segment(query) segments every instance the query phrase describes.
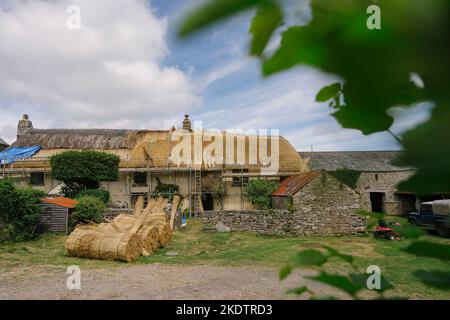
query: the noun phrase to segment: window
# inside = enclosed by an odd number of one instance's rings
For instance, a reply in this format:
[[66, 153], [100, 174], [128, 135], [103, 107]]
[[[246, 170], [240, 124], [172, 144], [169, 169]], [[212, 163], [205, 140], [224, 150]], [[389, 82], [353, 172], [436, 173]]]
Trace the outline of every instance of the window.
[[134, 175], [133, 180], [135, 185], [140, 186], [147, 186], [147, 173], [145, 172], [135, 172]]
[[30, 176], [30, 184], [33, 186], [42, 186], [45, 184], [44, 181], [44, 172], [32, 172]]
[[235, 187], [239, 187], [243, 185], [245, 186], [248, 182], [249, 181], [249, 177], [240, 176], [242, 172], [242, 174], [244, 174], [248, 173], [248, 169], [233, 169], [232, 172], [234, 174], [239, 174], [239, 176], [233, 176], [232, 181], [232, 186]]
[[423, 204], [421, 207], [420, 212], [421, 214], [428, 215], [432, 215], [433, 213], [433, 209], [432, 205], [428, 204]]

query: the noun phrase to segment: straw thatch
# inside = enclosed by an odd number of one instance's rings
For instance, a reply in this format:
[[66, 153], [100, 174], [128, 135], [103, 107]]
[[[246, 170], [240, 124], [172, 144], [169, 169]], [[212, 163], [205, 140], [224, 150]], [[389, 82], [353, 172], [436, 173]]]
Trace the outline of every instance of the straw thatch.
[[[167, 199], [160, 198], [150, 200], [146, 208], [143, 209], [144, 200], [141, 196], [138, 201], [133, 215], [122, 214], [116, 217], [112, 222], [108, 223], [80, 225], [70, 234], [66, 242], [66, 249], [69, 255], [72, 256], [102, 259], [131, 261], [142, 255], [147, 256], [155, 251], [161, 246], [165, 246], [171, 241], [172, 235], [172, 230], [164, 212], [164, 208], [167, 204]], [[176, 211], [180, 201], [175, 201], [174, 204]]]
[[106, 150], [115, 149], [132, 149], [136, 142], [136, 137], [137, 131], [129, 130], [103, 129], [33, 129], [19, 137], [17, 141], [12, 145], [17, 146], [29, 146], [38, 145], [45, 149], [76, 149], [83, 150], [102, 149]]
[[142, 251], [142, 246], [138, 235], [134, 234], [119, 232], [103, 232], [97, 228], [88, 228], [78, 227], [71, 233], [66, 241], [65, 247], [69, 255], [78, 257], [111, 260], [131, 261], [139, 257]]
[[[28, 146], [39, 145], [45, 151], [37, 154], [36, 158], [48, 158], [54, 151], [75, 150], [94, 150], [114, 153], [121, 157], [120, 168], [139, 168], [148, 164], [152, 167], [164, 167], [173, 166], [172, 160], [178, 162], [172, 157], [172, 152], [179, 141], [177, 135], [180, 131], [154, 130], [83, 129], [33, 129], [19, 137], [13, 146]], [[285, 175], [298, 173], [307, 170], [306, 165], [294, 148], [286, 139], [280, 136], [275, 140], [279, 147], [279, 173]], [[232, 151], [235, 158], [239, 149], [243, 154], [247, 162], [250, 158], [250, 147], [256, 140], [250, 135], [237, 135], [223, 132], [222, 140], [223, 146], [223, 160], [228, 158], [227, 152]], [[194, 157], [195, 150], [194, 145], [195, 137], [202, 133], [206, 136], [216, 133], [205, 130], [204, 132], [191, 132], [191, 153]], [[202, 170], [211, 166], [222, 167], [221, 163], [209, 163], [212, 159], [206, 160], [201, 166]], [[248, 164], [249, 172], [260, 172], [261, 164]], [[18, 162], [14, 165], [21, 168], [30, 166], [30, 162], [22, 163]], [[45, 169], [46, 162], [35, 163], [33, 168], [41, 167]], [[203, 150], [208, 147], [211, 141], [203, 141]], [[266, 151], [271, 154], [271, 142], [269, 142]], [[183, 163], [179, 168], [185, 168], [187, 164]], [[233, 140], [233, 146], [226, 146]], [[258, 154], [265, 153], [260, 151], [258, 146]], [[244, 143], [236, 143], [241, 139]], [[231, 170], [233, 165], [227, 166]]]

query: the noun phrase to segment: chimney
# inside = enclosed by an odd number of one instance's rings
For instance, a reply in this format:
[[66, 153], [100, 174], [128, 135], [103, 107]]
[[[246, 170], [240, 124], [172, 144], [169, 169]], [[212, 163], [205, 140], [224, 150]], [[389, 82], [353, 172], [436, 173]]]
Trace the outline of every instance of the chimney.
[[192, 131], [191, 122], [189, 119], [189, 115], [185, 115], [185, 117], [183, 121], [183, 129], [185, 130]]
[[23, 135], [30, 131], [33, 127], [32, 123], [29, 119], [29, 117], [27, 114], [23, 114], [23, 118], [20, 120], [19, 121], [17, 129], [17, 138], [18, 138]]

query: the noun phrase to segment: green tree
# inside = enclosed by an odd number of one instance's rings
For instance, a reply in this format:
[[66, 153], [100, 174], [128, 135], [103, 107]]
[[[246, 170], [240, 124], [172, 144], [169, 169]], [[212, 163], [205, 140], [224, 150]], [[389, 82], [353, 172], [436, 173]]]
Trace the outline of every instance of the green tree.
[[254, 179], [249, 181], [243, 190], [244, 197], [255, 207], [258, 209], [267, 209], [271, 208], [271, 200], [270, 195], [277, 189], [279, 184], [273, 181], [264, 179]]
[[50, 160], [52, 171], [52, 176], [56, 179], [64, 182], [65, 186], [62, 192], [68, 197], [75, 198], [82, 190], [91, 189], [98, 189], [101, 181], [117, 181], [119, 173], [118, 167], [120, 160], [118, 156], [102, 152], [94, 151], [66, 151], [52, 156]]

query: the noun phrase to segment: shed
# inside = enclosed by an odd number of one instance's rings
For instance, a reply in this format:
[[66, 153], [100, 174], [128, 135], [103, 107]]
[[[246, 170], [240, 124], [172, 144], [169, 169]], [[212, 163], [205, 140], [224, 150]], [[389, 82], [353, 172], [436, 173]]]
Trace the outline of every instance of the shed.
[[288, 177], [281, 183], [277, 190], [273, 192], [271, 196], [272, 202], [272, 207], [275, 209], [280, 209], [284, 210], [288, 209], [292, 202], [293, 196], [301, 189], [305, 186], [316, 177], [321, 173], [319, 172], [307, 172], [302, 174]]
[[62, 232], [67, 233], [68, 229], [68, 224], [69, 218], [73, 210], [78, 202], [72, 199], [61, 197], [48, 197], [42, 199], [40, 205], [43, 211], [39, 221], [38, 228], [39, 232], [45, 233], [46, 232]]

